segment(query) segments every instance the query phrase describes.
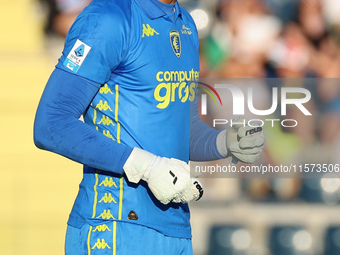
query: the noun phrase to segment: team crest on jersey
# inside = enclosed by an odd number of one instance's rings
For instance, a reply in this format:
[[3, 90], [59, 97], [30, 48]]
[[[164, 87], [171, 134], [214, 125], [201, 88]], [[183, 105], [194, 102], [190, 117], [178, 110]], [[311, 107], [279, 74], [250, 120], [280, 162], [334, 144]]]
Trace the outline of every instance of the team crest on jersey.
[[180, 34], [177, 30], [173, 30], [171, 31], [170, 32], [170, 42], [173, 50], [175, 54], [179, 59], [181, 55], [181, 43]]

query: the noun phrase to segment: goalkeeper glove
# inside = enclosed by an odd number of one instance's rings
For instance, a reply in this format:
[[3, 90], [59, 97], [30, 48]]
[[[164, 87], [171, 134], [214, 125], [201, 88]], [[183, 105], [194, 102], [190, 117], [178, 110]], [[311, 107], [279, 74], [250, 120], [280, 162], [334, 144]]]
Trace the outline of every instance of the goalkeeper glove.
[[265, 140], [262, 127], [251, 127], [246, 124], [246, 119], [236, 119], [232, 121], [236, 124], [229, 127], [225, 130], [220, 133], [217, 138], [217, 147], [221, 155], [226, 157], [231, 156], [233, 157], [233, 163], [237, 163], [238, 160], [245, 163], [251, 164], [255, 162], [260, 156], [262, 152]]
[[147, 182], [150, 189], [157, 199], [164, 204], [167, 204], [171, 202], [180, 203], [187, 203], [201, 198], [203, 194], [203, 190], [202, 186], [198, 180], [190, 176], [190, 169], [188, 164], [180, 160], [172, 158], [160, 157], [139, 148], [134, 148], [123, 167], [125, 173], [129, 181], [137, 184], [141, 179]]

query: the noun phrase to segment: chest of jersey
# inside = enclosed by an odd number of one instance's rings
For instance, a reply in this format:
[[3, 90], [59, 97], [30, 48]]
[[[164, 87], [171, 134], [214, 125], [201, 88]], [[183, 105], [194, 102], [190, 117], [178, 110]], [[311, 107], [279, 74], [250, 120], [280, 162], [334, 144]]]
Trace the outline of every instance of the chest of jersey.
[[124, 62], [116, 69], [112, 78], [123, 87], [137, 91], [149, 92], [149, 99], [157, 109], [165, 109], [171, 104], [177, 101], [183, 103], [187, 101], [192, 101], [195, 95], [194, 89], [199, 77], [198, 51], [197, 42], [194, 35], [195, 28], [191, 27], [185, 20], [178, 16], [173, 23], [167, 16], [152, 20], [143, 13], [137, 10], [133, 12], [132, 21], [132, 31], [130, 40], [129, 50]]
[[196, 95], [196, 88], [199, 77], [199, 61], [197, 37], [195, 37], [193, 24], [180, 16], [173, 22], [166, 17], [151, 19], [136, 6], [132, 6], [131, 32], [129, 33], [126, 48], [122, 51], [127, 52], [119, 66], [113, 71], [109, 80], [93, 100], [92, 105], [93, 109], [88, 112], [86, 120], [90, 123], [95, 123], [98, 130], [118, 141], [133, 147], [140, 147], [158, 155], [179, 158], [183, 160], [189, 160], [190, 114], [190, 106]]

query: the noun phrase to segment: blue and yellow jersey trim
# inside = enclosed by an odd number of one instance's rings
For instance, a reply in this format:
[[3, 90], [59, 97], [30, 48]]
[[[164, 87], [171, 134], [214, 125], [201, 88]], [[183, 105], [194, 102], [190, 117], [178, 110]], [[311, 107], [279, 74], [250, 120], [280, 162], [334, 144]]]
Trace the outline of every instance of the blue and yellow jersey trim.
[[[96, 226], [90, 226], [87, 238], [87, 251], [89, 255], [95, 250], [110, 249], [113, 255], [116, 255], [117, 247], [117, 221], [122, 219], [123, 208], [124, 180], [122, 175], [118, 179], [120, 184], [115, 183], [116, 178], [111, 177], [101, 174], [101, 170], [97, 170], [94, 175], [95, 181], [93, 187], [92, 219], [96, 219], [103, 220], [107, 222]], [[93, 117], [92, 121], [98, 131], [102, 130], [103, 134], [108, 134], [110, 130], [105, 130], [103, 127], [111, 125], [116, 127], [116, 134], [111, 137], [119, 143], [121, 143], [120, 133], [119, 110], [119, 85], [115, 85], [115, 92], [113, 93], [106, 83], [100, 90], [99, 93], [107, 94], [110, 93], [115, 97], [114, 110], [106, 101], [100, 100], [99, 102], [95, 107], [92, 103]], [[98, 121], [99, 111], [105, 111], [107, 110], [114, 112], [114, 122], [110, 117], [100, 113], [101, 117]], [[105, 233], [98, 239], [98, 233]], [[106, 239], [112, 235], [112, 242]], [[116, 192], [112, 193], [107, 191], [111, 189]], [[107, 208], [99, 210], [99, 204], [101, 208]], [[112, 228], [108, 227], [112, 222]], [[119, 198], [115, 198], [118, 193]], [[109, 236], [106, 232], [110, 232]], [[95, 237], [92, 236], [96, 233]]]

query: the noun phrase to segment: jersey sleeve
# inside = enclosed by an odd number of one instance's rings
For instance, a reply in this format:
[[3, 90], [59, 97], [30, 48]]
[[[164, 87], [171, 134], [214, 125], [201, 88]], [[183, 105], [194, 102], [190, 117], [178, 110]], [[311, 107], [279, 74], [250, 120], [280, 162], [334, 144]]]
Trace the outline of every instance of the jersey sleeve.
[[117, 6], [103, 6], [99, 8], [90, 4], [77, 18], [70, 30], [66, 38], [62, 56], [59, 60], [57, 67], [68, 72], [70, 72], [87, 79], [103, 84], [108, 81], [112, 73], [122, 61], [126, 53], [128, 46], [128, 37], [127, 28], [129, 24], [127, 15]]
[[191, 112], [190, 139], [190, 160], [195, 161], [208, 161], [220, 159], [224, 158], [219, 152], [217, 146], [216, 141], [218, 134], [223, 130], [217, 130], [211, 127], [205, 123], [201, 121], [198, 110], [198, 100], [197, 95], [195, 99], [192, 103]]
[[94, 96], [97, 92], [100, 84], [61, 70], [56, 68], [52, 74], [45, 88], [36, 113], [34, 125], [34, 140], [35, 144], [38, 148], [50, 151], [64, 156], [77, 162], [99, 169], [121, 174], [125, 163], [131, 152], [132, 148], [111, 140], [85, 123], [78, 119], [86, 109]]

